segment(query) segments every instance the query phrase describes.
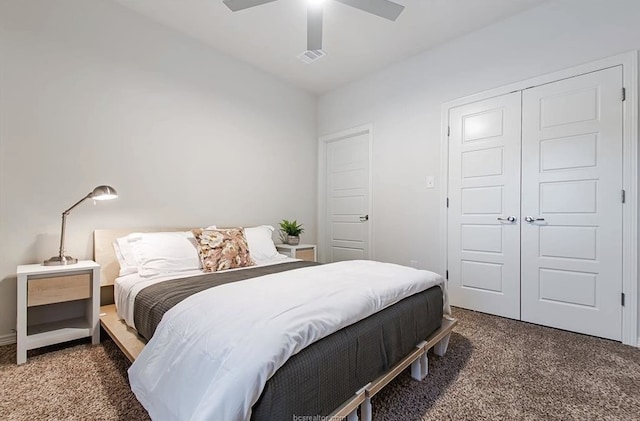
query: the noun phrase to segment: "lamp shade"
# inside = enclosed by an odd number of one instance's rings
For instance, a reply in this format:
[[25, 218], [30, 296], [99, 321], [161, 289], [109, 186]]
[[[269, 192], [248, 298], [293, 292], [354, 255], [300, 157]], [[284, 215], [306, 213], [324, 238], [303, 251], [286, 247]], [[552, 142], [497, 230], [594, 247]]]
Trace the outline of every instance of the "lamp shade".
[[114, 199], [118, 197], [116, 190], [112, 187], [107, 185], [102, 185], [95, 187], [93, 191], [91, 192], [90, 197], [95, 200], [109, 200]]

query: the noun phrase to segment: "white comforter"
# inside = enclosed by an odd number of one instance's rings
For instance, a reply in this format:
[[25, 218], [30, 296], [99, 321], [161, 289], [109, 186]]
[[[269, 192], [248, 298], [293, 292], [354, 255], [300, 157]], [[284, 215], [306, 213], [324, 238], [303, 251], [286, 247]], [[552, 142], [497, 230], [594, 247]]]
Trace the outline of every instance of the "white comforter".
[[[239, 421], [250, 419], [252, 405], [257, 401], [267, 381], [290, 357], [312, 343], [365, 318], [407, 297], [436, 285], [444, 287], [443, 278], [434, 273], [392, 264], [369, 261], [348, 261], [289, 271], [219, 286], [196, 294], [184, 300], [165, 314], [154, 335], [128, 371], [132, 390], [154, 420], [210, 420]], [[446, 293], [444, 312], [450, 314]]]

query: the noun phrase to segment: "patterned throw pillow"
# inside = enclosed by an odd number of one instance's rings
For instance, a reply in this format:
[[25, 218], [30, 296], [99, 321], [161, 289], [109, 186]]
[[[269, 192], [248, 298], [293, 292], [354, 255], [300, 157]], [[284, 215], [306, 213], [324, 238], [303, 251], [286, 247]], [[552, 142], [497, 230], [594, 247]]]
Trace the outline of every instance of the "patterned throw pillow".
[[205, 272], [214, 272], [228, 269], [252, 266], [255, 264], [249, 253], [249, 249], [243, 228], [233, 228], [229, 229], [202, 229], [192, 230], [197, 242], [198, 252]]

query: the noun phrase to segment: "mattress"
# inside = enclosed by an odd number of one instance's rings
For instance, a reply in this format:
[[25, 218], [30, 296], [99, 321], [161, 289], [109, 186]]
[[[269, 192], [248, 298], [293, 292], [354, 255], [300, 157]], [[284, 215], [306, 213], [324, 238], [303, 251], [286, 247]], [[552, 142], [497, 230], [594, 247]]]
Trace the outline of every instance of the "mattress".
[[[342, 329], [312, 344], [290, 358], [267, 382], [262, 394], [252, 409], [251, 420], [290, 420], [297, 416], [325, 416], [353, 395], [355, 391], [381, 375], [415, 348], [416, 344], [423, 340], [440, 327], [443, 313], [443, 293], [439, 285], [406, 298], [387, 308], [369, 317]], [[149, 285], [138, 292], [135, 299], [134, 319], [139, 332], [148, 339], [152, 336], [164, 313], [187, 297], [209, 288], [270, 273], [316, 265], [310, 262], [294, 262], [267, 268], [252, 268], [238, 272], [210, 274], [166, 281]]]
[[443, 315], [443, 295], [440, 287], [436, 286], [405, 299], [373, 315], [322, 339], [293, 356], [269, 379], [261, 396], [253, 407], [251, 421], [289, 421], [304, 416], [317, 416], [315, 420], [328, 415], [361, 388], [386, 372], [414, 349], [416, 345], [440, 328]]

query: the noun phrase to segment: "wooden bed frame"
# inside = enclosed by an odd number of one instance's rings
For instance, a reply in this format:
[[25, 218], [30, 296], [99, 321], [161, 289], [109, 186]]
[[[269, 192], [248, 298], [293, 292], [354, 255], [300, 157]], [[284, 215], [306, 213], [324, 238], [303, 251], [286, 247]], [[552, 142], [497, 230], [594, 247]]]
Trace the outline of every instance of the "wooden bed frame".
[[[155, 229], [145, 228], [135, 229], [94, 230], [94, 260], [100, 265], [101, 281], [101, 287], [104, 291], [103, 297], [110, 295], [110, 302], [100, 307], [100, 322], [102, 327], [131, 362], [135, 360], [145, 346], [146, 342], [137, 332], [126, 325], [117, 315], [113, 297], [113, 286], [119, 272], [119, 267], [113, 246], [114, 241], [133, 232], [151, 232], [186, 231], [190, 228], [165, 228]], [[372, 417], [371, 399], [406, 368], [411, 367], [411, 377], [418, 381], [422, 381], [428, 373], [428, 363], [427, 354], [429, 350], [433, 348], [435, 354], [443, 357], [447, 349], [451, 332], [458, 322], [457, 320], [445, 315], [440, 328], [433, 333], [424, 341], [417, 345], [416, 349], [392, 367], [384, 374], [355, 392], [354, 396], [336, 409], [328, 418], [336, 420], [345, 418], [349, 421], [358, 421], [358, 407], [363, 421], [371, 421]]]

